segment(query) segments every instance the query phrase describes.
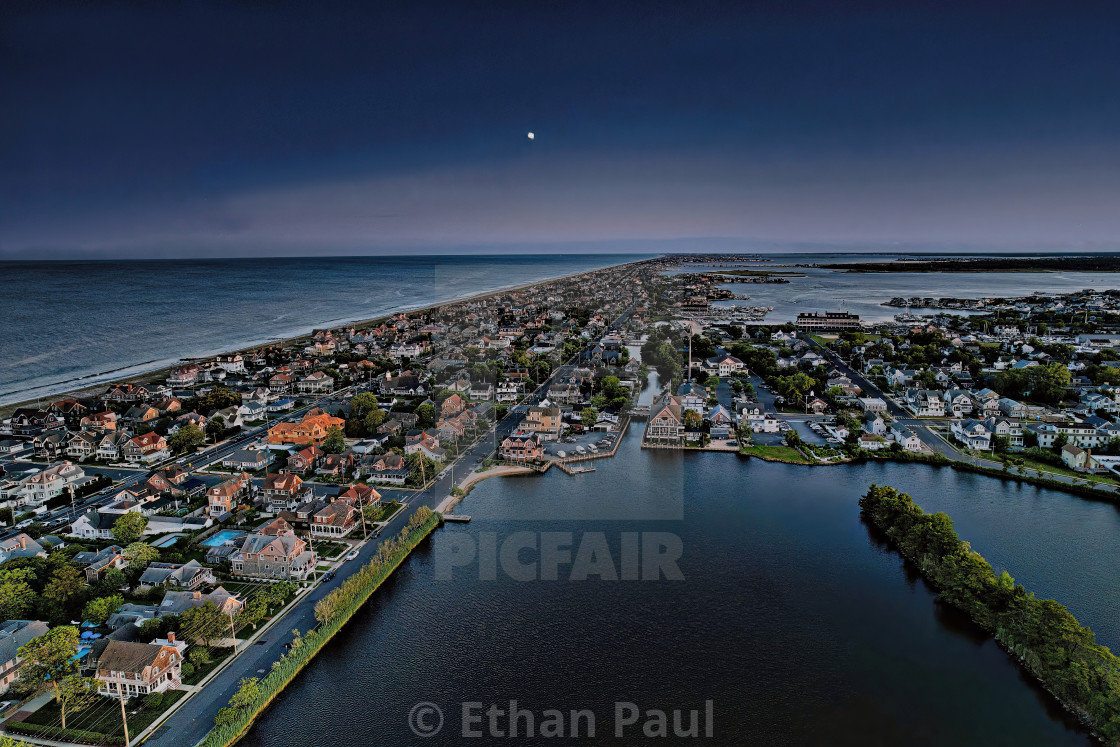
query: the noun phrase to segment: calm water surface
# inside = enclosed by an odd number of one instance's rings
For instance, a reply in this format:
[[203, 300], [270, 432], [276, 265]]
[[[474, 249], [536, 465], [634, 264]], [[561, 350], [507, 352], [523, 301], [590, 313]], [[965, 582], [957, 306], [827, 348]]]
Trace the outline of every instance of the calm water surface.
[[[614, 460], [599, 461], [595, 473], [570, 478], [554, 470], [544, 477], [490, 480], [475, 488], [463, 507], [475, 521], [439, 530], [281, 697], [253, 730], [246, 743], [263, 747], [304, 745], [310, 734], [321, 745], [393, 745], [419, 742], [406, 725], [407, 712], [419, 701], [433, 701], [446, 710], [445, 729], [424, 743], [445, 745], [460, 742], [459, 702], [507, 703], [512, 699], [533, 710], [587, 708], [596, 712], [599, 737], [611, 735], [614, 701], [629, 700], [645, 708], [696, 708], [707, 698], [715, 700], [716, 744], [960, 745], [1086, 745], [1092, 742], [995, 645], [934, 595], [860, 519], [856, 500], [872, 481], [909, 490], [926, 509], [949, 511], [962, 534], [999, 569], [1005, 567], [1030, 589], [1063, 602], [1110, 645], [1120, 642], [1116, 618], [1120, 515], [1114, 507], [1055, 492], [915, 465], [873, 465], [809, 469], [715, 455], [642, 451], [632, 433]], [[676, 532], [684, 542], [683, 581], [627, 582], [557, 581], [478, 580], [478, 567], [459, 569], [451, 582], [435, 579], [436, 560], [455, 534], [504, 537], [519, 530], [572, 532], [576, 544], [588, 532], [605, 532], [616, 559], [621, 556], [620, 532]], [[681, 520], [579, 520], [571, 512], [594, 515], [597, 501], [661, 515], [667, 504], [680, 503]], [[528, 504], [553, 504], [557, 518], [527, 521], [486, 517], [515, 516]]]

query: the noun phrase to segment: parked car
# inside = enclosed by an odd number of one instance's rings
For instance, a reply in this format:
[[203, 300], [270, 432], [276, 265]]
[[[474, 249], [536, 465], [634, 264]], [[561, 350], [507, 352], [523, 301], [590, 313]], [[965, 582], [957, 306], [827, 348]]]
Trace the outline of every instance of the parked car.
[[347, 554], [346, 559], [348, 561], [354, 560], [358, 558], [358, 551], [354, 550]]

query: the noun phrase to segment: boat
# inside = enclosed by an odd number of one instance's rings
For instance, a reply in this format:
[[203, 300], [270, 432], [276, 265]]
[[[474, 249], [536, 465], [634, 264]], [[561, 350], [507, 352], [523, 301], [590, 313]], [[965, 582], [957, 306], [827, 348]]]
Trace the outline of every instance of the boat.
[[586, 454], [586, 449], [582, 446], [577, 446], [575, 450], [578, 454], [582, 455]]
[[562, 459], [566, 458], [567, 454], [564, 450], [560, 450], [557, 452], [557, 456]]

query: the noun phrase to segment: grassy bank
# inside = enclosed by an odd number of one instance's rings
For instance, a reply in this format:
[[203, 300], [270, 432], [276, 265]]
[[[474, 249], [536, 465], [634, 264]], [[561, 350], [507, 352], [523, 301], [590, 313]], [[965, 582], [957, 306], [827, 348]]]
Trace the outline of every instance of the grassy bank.
[[804, 465], [811, 465], [816, 463], [808, 458], [796, 448], [789, 446], [752, 445], [744, 448], [739, 452], [745, 455], [757, 457], [766, 461], [771, 461]]
[[939, 591], [940, 598], [967, 613], [1049, 691], [1111, 745], [1120, 742], [1120, 659], [1096, 641], [1092, 630], [1081, 625], [1066, 608], [1054, 600], [1038, 600], [1021, 585], [1016, 585], [1006, 571], [997, 577], [989, 563], [957, 536], [950, 518], [945, 513], [927, 514], [908, 495], [890, 487], [873, 485], [859, 501], [863, 515], [888, 536], [899, 552], [916, 566], [926, 580]]
[[233, 696], [230, 707], [222, 708], [215, 720], [215, 727], [200, 744], [204, 747], [222, 747], [233, 744], [245, 734], [257, 717], [299, 673], [372, 595], [376, 590], [408, 556], [442, 521], [441, 515], [421, 506], [398, 537], [383, 542], [374, 558], [316, 605], [317, 628], [306, 634], [278, 661], [273, 664], [271, 671], [259, 680], [242, 680], [250, 685], [245, 691], [246, 697]]

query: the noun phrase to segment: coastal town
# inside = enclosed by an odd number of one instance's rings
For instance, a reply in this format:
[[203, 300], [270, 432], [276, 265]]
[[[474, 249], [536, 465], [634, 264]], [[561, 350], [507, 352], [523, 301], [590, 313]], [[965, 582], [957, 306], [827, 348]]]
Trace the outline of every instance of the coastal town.
[[929, 461], [1104, 494], [1120, 492], [1120, 291], [975, 299], [882, 299], [885, 305], [937, 309], [936, 316], [905, 315], [872, 325], [843, 310], [800, 313], [794, 320], [766, 320], [771, 309], [735, 304], [741, 283], [788, 283], [781, 275], [735, 268], [734, 256], [706, 269], [679, 257], [660, 257], [311, 334], [304, 337], [198, 360], [100, 388], [11, 408], [0, 426], [0, 674], [5, 732], [52, 743], [132, 744], [178, 717], [221, 726], [246, 684], [302, 640], [270, 631], [310, 630], [333, 621], [324, 605], [395, 533], [415, 527], [432, 512], [467, 521], [456, 505], [479, 480], [556, 470], [579, 482], [630, 437], [647, 449], [698, 450], [825, 468], [866, 460]]

